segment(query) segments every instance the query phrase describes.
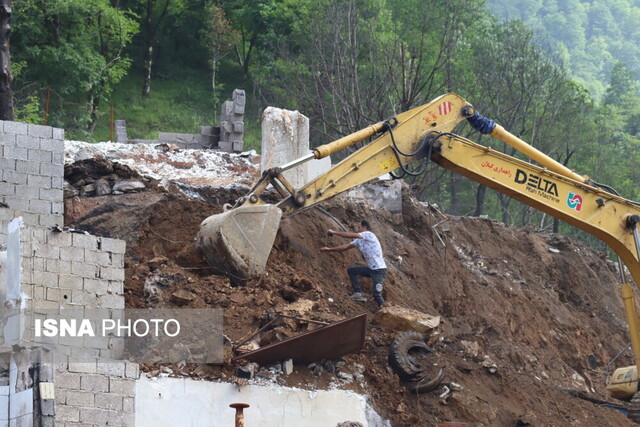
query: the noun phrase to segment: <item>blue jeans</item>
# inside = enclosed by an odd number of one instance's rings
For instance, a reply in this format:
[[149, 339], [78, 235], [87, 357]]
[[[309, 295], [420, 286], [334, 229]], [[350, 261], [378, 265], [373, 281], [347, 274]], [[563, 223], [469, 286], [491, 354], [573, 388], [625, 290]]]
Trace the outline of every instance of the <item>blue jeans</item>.
[[358, 276], [369, 277], [373, 280], [373, 296], [379, 306], [383, 304], [384, 300], [381, 294], [383, 287], [383, 283], [388, 269], [383, 269], [373, 270], [368, 267], [360, 266], [352, 266], [347, 269], [354, 293], [362, 293], [359, 281]]

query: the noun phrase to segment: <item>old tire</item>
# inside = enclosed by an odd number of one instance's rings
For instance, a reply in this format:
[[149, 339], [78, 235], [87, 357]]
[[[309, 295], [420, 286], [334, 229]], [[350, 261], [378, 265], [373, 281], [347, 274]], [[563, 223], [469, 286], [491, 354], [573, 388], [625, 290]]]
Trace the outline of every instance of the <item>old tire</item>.
[[640, 425], [640, 392], [637, 392], [631, 399], [627, 417], [633, 422]]
[[422, 352], [431, 353], [434, 351], [424, 341], [424, 334], [414, 331], [408, 331], [400, 334], [395, 338], [390, 347], [390, 353], [389, 357], [391, 365], [397, 374], [404, 380], [411, 381], [423, 378], [423, 368], [415, 359], [412, 354], [416, 352]]
[[425, 377], [417, 381], [411, 383], [408, 388], [412, 391], [416, 393], [424, 393], [429, 392], [435, 389], [444, 381], [445, 375], [445, 369], [443, 366], [433, 378], [429, 379], [425, 376]]

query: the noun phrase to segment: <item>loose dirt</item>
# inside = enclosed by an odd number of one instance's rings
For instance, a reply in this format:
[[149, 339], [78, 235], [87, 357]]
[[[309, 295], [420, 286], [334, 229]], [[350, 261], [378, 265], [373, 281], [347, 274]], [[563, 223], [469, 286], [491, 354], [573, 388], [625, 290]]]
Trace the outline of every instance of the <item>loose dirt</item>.
[[[341, 386], [370, 395], [372, 406], [395, 426], [428, 426], [455, 421], [486, 425], [568, 425], [595, 426], [632, 424], [620, 413], [576, 396], [624, 404], [607, 397], [602, 369], [628, 342], [615, 265], [606, 256], [564, 236], [540, 232], [532, 228], [511, 228], [490, 219], [445, 216], [435, 208], [417, 201], [406, 187], [403, 191], [402, 215], [393, 215], [382, 209], [372, 210], [367, 203], [340, 196], [322, 204], [322, 210], [311, 208], [283, 219], [264, 275], [242, 282], [208, 266], [193, 243], [201, 221], [241, 195], [238, 189], [208, 188], [202, 201], [187, 197], [175, 188], [160, 187], [150, 180], [145, 191], [129, 194], [68, 198], [65, 202], [65, 225], [127, 241], [125, 291], [127, 307], [224, 308], [225, 334], [234, 343], [258, 329], [268, 317], [281, 312], [324, 321], [339, 320], [365, 312], [369, 322], [362, 352], [344, 356], [345, 367], [364, 365], [364, 380]], [[350, 230], [362, 218], [369, 220], [382, 245], [389, 268], [384, 293], [389, 303], [442, 317], [442, 323], [428, 340], [438, 354], [434, 368], [445, 365], [446, 379], [435, 391], [418, 395], [410, 393], [388, 364], [389, 346], [398, 333], [376, 325], [376, 302], [357, 303], [349, 300], [350, 288], [345, 268], [362, 262], [358, 252], [320, 253], [319, 248], [344, 243], [343, 239], [327, 236], [326, 229], [344, 226]], [[337, 383], [329, 371], [314, 376], [307, 366], [296, 366], [292, 376], [279, 375], [279, 383], [306, 388], [324, 388]], [[175, 372], [210, 380], [231, 380], [235, 366], [190, 365], [171, 368]], [[618, 366], [631, 364], [631, 358], [626, 354]], [[588, 364], [589, 356], [599, 363], [594, 371]], [[163, 286], [150, 290], [153, 281], [163, 281]], [[151, 375], [160, 367], [144, 366]], [[370, 293], [370, 282], [365, 282], [365, 292]]]

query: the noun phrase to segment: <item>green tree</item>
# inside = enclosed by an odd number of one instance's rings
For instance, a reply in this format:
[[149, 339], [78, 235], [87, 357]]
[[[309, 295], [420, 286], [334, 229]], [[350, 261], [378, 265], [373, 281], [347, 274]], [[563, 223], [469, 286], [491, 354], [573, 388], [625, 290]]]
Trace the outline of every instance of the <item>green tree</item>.
[[56, 97], [52, 104], [51, 123], [57, 126], [79, 128], [91, 133], [97, 120], [99, 104], [107, 99], [114, 86], [126, 73], [131, 61], [123, 54], [123, 50], [138, 29], [137, 23], [122, 10], [112, 7], [107, 0], [22, 0], [15, 3], [14, 16], [13, 49], [15, 60], [23, 63], [23, 71], [17, 79], [17, 89], [26, 97], [49, 86]]

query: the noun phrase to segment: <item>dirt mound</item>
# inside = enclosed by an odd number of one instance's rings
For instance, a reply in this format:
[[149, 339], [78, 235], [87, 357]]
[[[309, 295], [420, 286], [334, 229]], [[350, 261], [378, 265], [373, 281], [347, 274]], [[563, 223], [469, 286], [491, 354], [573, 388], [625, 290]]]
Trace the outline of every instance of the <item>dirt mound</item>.
[[[125, 291], [127, 307], [224, 307], [225, 334], [234, 342], [246, 336], [280, 312], [326, 321], [338, 320], [364, 312], [368, 313], [367, 335], [362, 353], [343, 357], [346, 367], [363, 366], [364, 379], [344, 386], [370, 395], [375, 409], [395, 425], [433, 425], [446, 421], [464, 421], [487, 425], [631, 425], [621, 413], [574, 396], [581, 393], [593, 399], [608, 400], [602, 375], [589, 368], [588, 357], [597, 359], [600, 369], [626, 345], [627, 337], [614, 266], [605, 256], [565, 237], [526, 229], [514, 229], [489, 219], [446, 217], [434, 208], [416, 201], [405, 189], [401, 217], [370, 208], [366, 203], [339, 197], [322, 204], [323, 210], [312, 208], [283, 219], [264, 275], [243, 282], [209, 267], [193, 244], [200, 222], [240, 196], [237, 191], [211, 190], [207, 202], [190, 199], [181, 194], [150, 185], [144, 192], [128, 194], [66, 199], [66, 224], [99, 235], [127, 240]], [[356, 250], [337, 254], [319, 253], [320, 247], [337, 245], [340, 239], [327, 236], [326, 228], [352, 227], [362, 218], [367, 218], [381, 241], [389, 268], [384, 295], [389, 303], [443, 317], [441, 325], [428, 341], [436, 352], [434, 367], [445, 367], [446, 376], [441, 388], [418, 396], [409, 391], [388, 363], [389, 347], [398, 333], [381, 328], [375, 323], [376, 304], [371, 298], [365, 304], [350, 301], [346, 266], [362, 262]], [[278, 378], [287, 385], [318, 388], [330, 385], [336, 374], [326, 370], [315, 375], [305, 366], [296, 366], [295, 374]], [[208, 379], [231, 378], [234, 367], [185, 366], [172, 369]], [[370, 293], [370, 283], [365, 282], [365, 292]], [[628, 357], [620, 363], [630, 364]]]

